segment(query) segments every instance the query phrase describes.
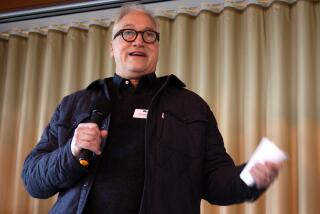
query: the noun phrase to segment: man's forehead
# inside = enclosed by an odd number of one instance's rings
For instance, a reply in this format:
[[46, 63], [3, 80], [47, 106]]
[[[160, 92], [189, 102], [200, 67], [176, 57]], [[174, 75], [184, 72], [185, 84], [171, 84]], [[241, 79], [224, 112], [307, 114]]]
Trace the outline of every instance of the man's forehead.
[[123, 30], [123, 28], [130, 28], [135, 29], [139, 28], [139, 30], [155, 30], [155, 27], [147, 25], [139, 25], [129, 24], [125, 24], [120, 26]]
[[135, 28], [144, 29], [151, 29], [156, 30], [156, 23], [153, 22], [155, 21], [151, 19], [148, 15], [144, 13], [138, 12], [138, 14], [133, 14], [137, 12], [133, 12], [125, 15], [119, 22], [115, 24], [115, 28], [119, 29], [122, 28], [132, 28], [137, 29]]

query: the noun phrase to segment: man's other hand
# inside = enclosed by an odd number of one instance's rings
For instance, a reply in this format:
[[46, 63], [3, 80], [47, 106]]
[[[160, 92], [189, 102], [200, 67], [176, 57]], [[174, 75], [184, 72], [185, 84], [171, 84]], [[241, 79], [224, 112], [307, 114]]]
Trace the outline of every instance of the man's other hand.
[[250, 172], [252, 176], [255, 181], [257, 188], [261, 189], [266, 188], [276, 179], [278, 175], [281, 168], [282, 168], [282, 164], [281, 163], [265, 162], [264, 164], [260, 163], [255, 164], [250, 171]]

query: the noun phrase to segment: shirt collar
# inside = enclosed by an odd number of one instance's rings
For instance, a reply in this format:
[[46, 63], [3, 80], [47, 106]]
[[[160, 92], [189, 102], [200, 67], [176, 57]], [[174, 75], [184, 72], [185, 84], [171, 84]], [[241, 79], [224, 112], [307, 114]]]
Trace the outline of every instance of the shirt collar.
[[[152, 86], [157, 78], [155, 72], [148, 74], [141, 77], [139, 81], [138, 85], [136, 89], [146, 88], [147, 87]], [[114, 74], [112, 81], [116, 86], [119, 89], [121, 89], [124, 88], [129, 82], [131, 86], [130, 80], [123, 78], [120, 76], [116, 74]]]

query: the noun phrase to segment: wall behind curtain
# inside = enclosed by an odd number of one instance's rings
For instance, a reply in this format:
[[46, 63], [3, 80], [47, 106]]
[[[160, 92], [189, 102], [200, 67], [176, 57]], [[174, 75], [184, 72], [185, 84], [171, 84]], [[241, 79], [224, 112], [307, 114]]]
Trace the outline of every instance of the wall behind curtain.
[[[257, 6], [249, 6], [244, 10], [225, 9], [218, 14], [202, 10], [196, 17], [181, 13], [174, 19], [160, 17], [160, 56], [157, 72], [158, 76], [174, 73], [182, 79], [190, 89], [198, 93], [209, 103], [217, 118], [220, 130], [224, 137], [226, 148], [237, 164], [247, 161], [262, 136], [267, 136], [288, 153], [290, 159], [286, 163], [278, 179], [259, 200], [254, 203], [221, 207], [201, 203], [202, 214], [217, 213], [230, 214], [234, 213], [252, 214], [250, 213], [287, 214], [303, 213], [314, 214], [320, 209], [320, 183], [320, 84], [320, 31], [320, 8], [319, 1], [299, 1], [294, 4], [274, 3], [268, 9]], [[114, 75], [114, 64], [109, 52], [109, 42], [111, 38], [111, 28], [92, 24], [86, 29], [75, 26], [71, 27], [65, 32], [55, 28], [50, 28], [46, 35], [33, 31], [26, 35], [15, 33], [7, 39], [0, 39], [0, 213], [46, 213], [56, 198], [47, 200], [32, 199], [25, 191], [20, 177], [22, 165], [25, 158], [37, 142], [41, 133], [62, 97], [89, 84], [92, 80]]]

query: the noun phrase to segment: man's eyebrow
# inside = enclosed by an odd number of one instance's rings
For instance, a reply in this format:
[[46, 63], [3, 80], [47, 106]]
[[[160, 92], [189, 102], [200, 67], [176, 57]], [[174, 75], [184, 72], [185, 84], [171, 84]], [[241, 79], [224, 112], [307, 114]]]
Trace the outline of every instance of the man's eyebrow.
[[131, 24], [127, 24], [123, 26], [122, 27], [122, 28], [133, 27], [135, 26]]
[[[127, 24], [123, 26], [122, 25], [122, 29], [127, 28], [131, 28], [135, 29], [135, 26], [132, 24]], [[146, 27], [142, 30], [148, 30], [157, 31], [153, 28], [149, 27]]]

